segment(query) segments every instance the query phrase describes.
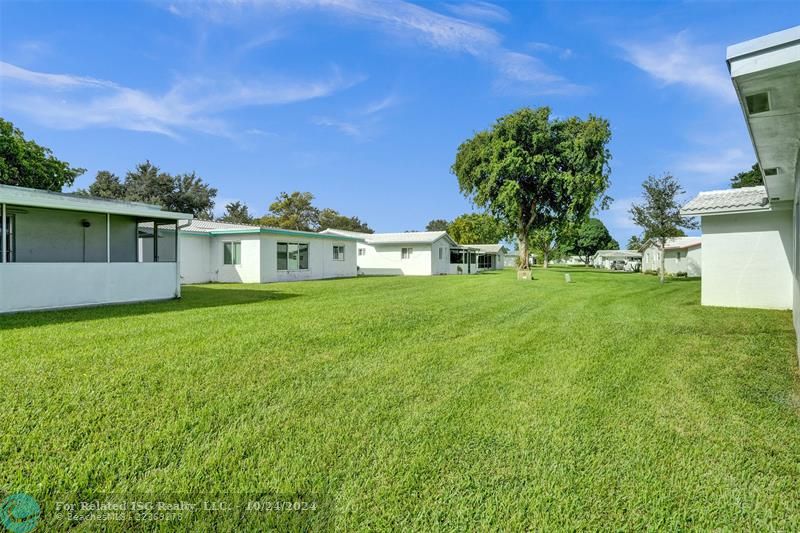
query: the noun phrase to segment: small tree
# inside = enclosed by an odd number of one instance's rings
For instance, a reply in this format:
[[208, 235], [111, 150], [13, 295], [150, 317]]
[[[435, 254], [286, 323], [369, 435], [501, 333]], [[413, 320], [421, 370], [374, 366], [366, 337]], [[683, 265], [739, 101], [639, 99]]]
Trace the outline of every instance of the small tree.
[[22, 131], [18, 129], [10, 122], [0, 118], [0, 184], [31, 188], [59, 192], [66, 186], [72, 185], [77, 177], [84, 173], [85, 169], [72, 167], [66, 162], [57, 159], [49, 148], [42, 147], [32, 140], [26, 140]]
[[656, 242], [660, 250], [659, 280], [662, 284], [665, 279], [665, 256], [664, 252], [667, 240], [682, 234], [681, 228], [693, 229], [697, 227], [697, 221], [680, 215], [680, 206], [678, 202], [678, 197], [685, 192], [679, 182], [670, 174], [666, 174], [659, 178], [650, 175], [643, 184], [643, 202], [639, 204], [633, 204], [630, 211], [634, 223], [643, 228], [645, 235]]
[[645, 242], [638, 236], [634, 235], [629, 238], [627, 245], [627, 249], [632, 250], [638, 250]]
[[449, 226], [448, 233], [457, 243], [464, 244], [476, 244], [497, 243], [506, 236], [505, 228], [493, 216], [483, 213], [471, 213], [458, 216]]
[[[598, 202], [604, 207], [608, 201], [604, 194], [609, 185], [608, 164], [611, 156], [607, 148], [611, 135], [608, 121], [591, 115], [585, 121], [576, 117], [552, 120], [548, 106], [535, 109], [524, 108], [501, 118], [488, 130], [478, 132], [459, 147], [452, 169], [458, 180], [461, 192], [503, 223], [507, 233], [516, 235], [520, 243], [521, 257], [527, 257], [531, 231], [554, 223], [559, 225], [584, 219]], [[520, 268], [527, 271], [528, 265], [525, 261]]]
[[251, 224], [254, 222], [254, 218], [250, 215], [248, 205], [238, 201], [226, 204], [225, 209], [225, 213], [218, 220], [222, 222], [241, 224]]
[[426, 226], [426, 231], [448, 231], [449, 225], [448, 221], [443, 219], [432, 219]]
[[571, 238], [567, 239], [565, 248], [569, 253], [581, 256], [585, 264], [589, 263], [590, 259], [597, 251], [602, 250], [618, 249], [619, 245], [617, 241], [613, 239], [610, 233], [602, 221], [596, 218], [590, 218], [569, 233]]
[[112, 199], [125, 199], [125, 186], [117, 175], [105, 170], [97, 171], [95, 180], [90, 186], [87, 191], [79, 191], [80, 194], [86, 194], [93, 197]]
[[731, 180], [731, 188], [736, 188], [749, 187], [763, 185], [763, 177], [758, 163], [755, 163], [750, 170], [741, 172], [735, 175]]
[[559, 233], [558, 228], [555, 224], [551, 224], [532, 231], [530, 235], [530, 243], [533, 250], [541, 255], [543, 268], [548, 268], [550, 260], [557, 251], [559, 247], [558, 242]]

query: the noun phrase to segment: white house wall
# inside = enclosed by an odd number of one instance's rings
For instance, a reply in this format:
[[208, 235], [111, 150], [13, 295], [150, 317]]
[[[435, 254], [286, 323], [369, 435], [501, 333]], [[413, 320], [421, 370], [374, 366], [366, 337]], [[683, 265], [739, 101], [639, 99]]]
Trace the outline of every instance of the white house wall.
[[[261, 236], [257, 234], [238, 234], [236, 235], [216, 235], [211, 238], [210, 258], [211, 268], [211, 281], [226, 283], [262, 283], [261, 260]], [[241, 242], [241, 265], [224, 265], [224, 242]]]
[[[262, 261], [261, 276], [262, 282], [285, 281], [294, 281], [348, 277], [355, 277], [357, 273], [356, 262], [356, 242], [351, 240], [339, 240], [327, 238], [302, 237], [287, 235], [262, 234], [261, 239]], [[277, 246], [278, 242], [309, 244], [309, 266], [308, 270], [288, 271], [277, 271]], [[333, 246], [345, 246], [344, 260], [333, 260]]]
[[796, 281], [792, 272], [794, 235], [792, 209], [756, 213], [703, 216], [701, 220], [703, 235], [702, 269], [703, 275], [702, 292], [702, 304], [715, 306], [790, 309], [793, 304], [793, 286]]
[[28, 310], [46, 309], [176, 298], [179, 294], [176, 263], [7, 263], [0, 266], [0, 313]]
[[[365, 254], [357, 257], [360, 273], [367, 275], [432, 275], [432, 244], [409, 244], [397, 245], [391, 244], [370, 246], [364, 243], [358, 243], [359, 247], [365, 249]], [[413, 248], [410, 259], [401, 259], [401, 248]]]
[[[699, 245], [688, 249], [667, 249], [665, 252], [664, 263], [665, 273], [669, 275], [676, 275], [680, 273], [685, 273], [690, 277], [700, 277], [702, 270], [702, 249]], [[643, 252], [642, 265], [642, 270], [646, 272], [651, 271], [658, 271], [660, 267], [660, 255], [661, 251], [655, 246], [650, 246]]]
[[210, 282], [216, 278], [216, 266], [212, 271], [211, 252], [211, 244], [212, 236], [204, 234], [201, 235], [181, 233], [180, 238], [180, 275], [182, 284], [189, 284], [206, 283]]
[[431, 247], [431, 273], [437, 275], [448, 274], [450, 270], [450, 252], [451, 246], [449, 241], [443, 237], [434, 241]]

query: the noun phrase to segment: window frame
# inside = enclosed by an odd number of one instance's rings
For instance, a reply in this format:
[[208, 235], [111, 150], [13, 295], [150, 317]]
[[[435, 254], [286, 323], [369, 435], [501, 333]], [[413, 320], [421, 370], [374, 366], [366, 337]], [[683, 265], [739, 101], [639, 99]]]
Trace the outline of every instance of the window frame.
[[[310, 262], [310, 244], [307, 242], [297, 242], [281, 241], [276, 243], [276, 271], [281, 272], [300, 272], [310, 270], [309, 264]], [[286, 258], [285, 259], [285, 268], [281, 268], [279, 255], [281, 252], [281, 246], [285, 247]], [[295, 254], [295, 258], [292, 260], [292, 254]]]
[[333, 261], [345, 261], [345, 245], [332, 245], [333, 253]]
[[401, 260], [410, 260], [413, 254], [413, 247], [401, 247]]
[[[222, 245], [223, 251], [223, 266], [241, 266], [242, 262], [241, 257], [241, 241], [223, 241]], [[226, 247], [230, 246], [230, 262], [228, 262], [228, 255], [226, 252]]]
[[357, 251], [357, 255], [360, 256], [365, 256], [366, 254], [366, 248], [358, 248]]

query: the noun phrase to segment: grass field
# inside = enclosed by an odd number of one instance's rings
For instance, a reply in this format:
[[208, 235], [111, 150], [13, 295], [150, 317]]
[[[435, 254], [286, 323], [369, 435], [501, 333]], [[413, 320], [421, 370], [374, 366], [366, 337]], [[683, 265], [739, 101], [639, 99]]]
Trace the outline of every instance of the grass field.
[[[513, 272], [429, 278], [367, 278], [267, 285], [216, 285], [188, 287], [179, 301], [0, 317], [0, 429], [0, 494], [25, 491], [42, 503], [44, 524], [60, 528], [57, 501], [122, 499], [235, 501], [237, 511], [183, 512], [175, 522], [137, 523], [144, 528], [187, 529], [274, 526], [352, 529], [582, 529], [697, 528], [797, 530], [800, 526], [800, 392], [790, 312], [700, 308], [699, 281], [672, 281], [661, 287], [653, 276], [570, 269], [574, 283], [564, 284], [563, 269], [536, 270], [536, 281], [518, 283]], [[249, 499], [317, 501], [316, 511], [243, 512], [239, 506]]]

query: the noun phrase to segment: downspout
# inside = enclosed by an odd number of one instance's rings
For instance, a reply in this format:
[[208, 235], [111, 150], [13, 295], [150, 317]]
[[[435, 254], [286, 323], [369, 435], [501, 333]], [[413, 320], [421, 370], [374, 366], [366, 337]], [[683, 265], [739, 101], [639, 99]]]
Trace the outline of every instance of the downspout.
[[176, 241], [175, 245], [176, 267], [176, 286], [175, 297], [179, 299], [181, 296], [181, 277], [180, 268], [181, 264], [180, 259], [180, 230], [187, 227], [191, 225], [191, 220], [187, 220], [186, 224], [182, 225], [178, 223], [180, 221], [176, 221]]

